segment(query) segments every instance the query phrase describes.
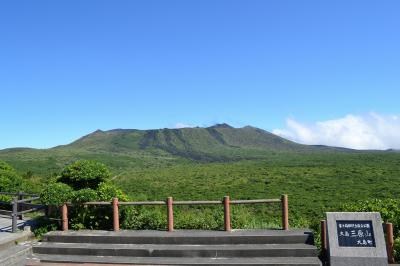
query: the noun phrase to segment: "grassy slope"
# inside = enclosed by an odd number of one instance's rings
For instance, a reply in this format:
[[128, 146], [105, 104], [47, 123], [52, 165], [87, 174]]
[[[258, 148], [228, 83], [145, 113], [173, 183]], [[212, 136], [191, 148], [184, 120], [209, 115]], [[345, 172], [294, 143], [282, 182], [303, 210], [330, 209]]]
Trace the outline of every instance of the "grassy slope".
[[125, 189], [132, 196], [139, 199], [163, 199], [168, 196], [173, 196], [178, 199], [221, 199], [225, 194], [237, 199], [260, 198], [277, 198], [284, 192], [290, 195], [291, 214], [295, 217], [322, 217], [324, 211], [336, 208], [345, 203], [372, 198], [398, 197], [400, 190], [400, 174], [399, 154], [391, 153], [366, 153], [354, 154], [332, 153], [330, 154], [312, 154], [308, 155], [292, 154], [278, 154], [268, 159], [236, 162], [232, 163], [193, 163], [176, 165], [155, 170], [151, 169], [137, 170], [116, 178], [115, 182]]
[[68, 145], [59, 146], [54, 148], [45, 150], [25, 149], [9, 149], [0, 151], [0, 159], [9, 162], [22, 172], [30, 170], [39, 175], [47, 175], [56, 172], [66, 164], [79, 159], [95, 159], [106, 163], [117, 173], [135, 168], [143, 168], [168, 165], [190, 160], [202, 162], [230, 162], [245, 159], [255, 159], [264, 158], [276, 152], [288, 151], [293, 152], [313, 152], [327, 150], [322, 147], [313, 147], [297, 144], [256, 128], [248, 127], [237, 129], [224, 125], [205, 128], [165, 129], [155, 130], [123, 130], [97, 131], [82, 138]]
[[64, 165], [78, 159], [94, 159], [106, 163], [114, 172], [113, 181], [135, 199], [163, 199], [169, 195], [177, 199], [218, 199], [228, 194], [235, 199], [279, 197], [283, 192], [290, 195], [290, 209], [292, 217], [306, 217], [315, 219], [322, 216], [324, 211], [337, 208], [340, 204], [370, 198], [398, 197], [400, 190], [400, 154], [388, 152], [359, 152], [323, 147], [314, 147], [297, 144], [258, 129], [250, 127], [234, 129], [225, 124], [209, 128], [179, 129], [169, 130], [165, 129], [144, 131], [136, 130], [126, 130], [98, 131], [84, 137], [69, 145], [61, 146], [46, 150], [20, 149], [12, 149], [0, 151], [0, 159], [9, 162], [20, 172], [32, 171], [37, 175], [46, 176], [59, 172]]

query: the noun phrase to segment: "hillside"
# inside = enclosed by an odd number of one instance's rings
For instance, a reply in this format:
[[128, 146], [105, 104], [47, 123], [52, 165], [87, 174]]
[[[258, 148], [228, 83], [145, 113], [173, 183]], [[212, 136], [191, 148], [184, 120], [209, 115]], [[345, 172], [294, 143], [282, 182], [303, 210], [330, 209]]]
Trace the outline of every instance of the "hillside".
[[342, 149], [320, 146], [312, 146], [302, 145], [285, 139], [258, 128], [248, 126], [241, 128], [234, 128], [226, 124], [218, 124], [213, 126], [205, 128], [160, 129], [152, 130], [120, 129], [105, 131], [98, 130], [67, 145], [63, 145], [48, 149], [37, 149], [19, 148], [0, 150], [0, 159], [8, 162], [15, 166], [17, 170], [22, 171], [30, 170], [40, 174], [47, 174], [58, 171], [65, 164], [78, 159], [95, 159], [105, 163], [117, 171], [141, 167], [152, 167], [182, 161], [213, 162], [229, 162], [233, 161], [265, 158], [275, 153], [309, 153], [322, 152], [347, 151], [346, 149]]
[[[47, 149], [14, 148], [0, 151], [0, 159], [8, 162], [21, 173], [27, 176], [34, 176], [32, 189], [38, 191], [48, 183], [48, 176], [59, 173], [66, 164], [79, 159], [93, 159], [105, 163], [112, 171], [112, 181], [126, 192], [132, 199], [145, 200], [161, 200], [168, 196], [183, 200], [198, 199], [220, 199], [226, 194], [236, 199], [277, 198], [283, 193], [289, 194], [291, 223], [296, 222], [299, 227], [310, 221], [317, 223], [325, 211], [339, 209], [342, 204], [374, 198], [384, 199], [396, 197], [400, 192], [400, 153], [393, 151], [360, 151], [322, 146], [309, 146], [295, 143], [260, 129], [252, 127], [234, 128], [225, 124], [204, 128], [162, 129], [152, 130], [117, 129], [108, 131], [96, 131], [69, 144]], [[266, 206], [249, 210], [248, 223], [257, 226], [271, 220]], [[275, 220], [279, 220], [279, 212], [275, 212]], [[194, 217], [201, 217], [196, 212]], [[164, 210], [159, 211], [164, 214]]]

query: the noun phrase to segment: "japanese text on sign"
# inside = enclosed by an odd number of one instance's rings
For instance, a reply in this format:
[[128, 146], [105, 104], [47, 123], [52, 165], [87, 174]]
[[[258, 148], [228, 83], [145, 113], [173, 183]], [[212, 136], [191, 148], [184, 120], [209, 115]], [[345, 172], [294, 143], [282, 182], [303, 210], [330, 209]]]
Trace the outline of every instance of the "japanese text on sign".
[[375, 243], [373, 231], [372, 221], [362, 221], [358, 220], [352, 221], [348, 220], [344, 221], [343, 220], [339, 221], [338, 219], [337, 224], [337, 230], [339, 246], [342, 247], [375, 247]]

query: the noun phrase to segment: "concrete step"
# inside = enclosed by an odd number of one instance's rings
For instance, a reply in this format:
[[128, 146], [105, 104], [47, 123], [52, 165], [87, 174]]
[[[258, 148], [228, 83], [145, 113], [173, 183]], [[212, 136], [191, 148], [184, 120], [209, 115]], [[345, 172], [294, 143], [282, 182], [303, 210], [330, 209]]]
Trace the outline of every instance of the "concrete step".
[[293, 244], [298, 243], [313, 244], [313, 235], [310, 231], [306, 230], [235, 230], [231, 232], [219, 231], [183, 230], [178, 230], [173, 232], [144, 230], [137, 231], [131, 230], [122, 230], [117, 232], [107, 231], [95, 231], [83, 230], [81, 231], [69, 231], [65, 232], [59, 231], [51, 232], [45, 235], [44, 241], [51, 242], [80, 243], [98, 243], [121, 244], [212, 244]]
[[90, 255], [93, 256], [121, 256], [144, 257], [207, 257], [211, 258], [226, 257], [311, 257], [319, 255], [316, 247], [306, 244], [241, 244], [229, 245], [225, 244], [217, 245], [197, 245], [155, 244], [113, 244], [73, 243], [42, 242], [38, 243], [33, 246], [33, 253], [38, 254]]
[[28, 240], [33, 237], [33, 236], [32, 232], [28, 231], [19, 231], [15, 233], [1, 232], [0, 233], [0, 251], [3, 250], [5, 250], [16, 245], [17, 243], [24, 242]]
[[83, 262], [87, 263], [110, 264], [146, 265], [199, 265], [206, 266], [208, 265], [213, 266], [218, 265], [225, 266], [234, 265], [259, 266], [263, 265], [268, 266], [321, 266], [321, 262], [315, 257], [269, 257], [247, 258], [182, 258], [160, 257], [125, 257], [103, 256], [92, 256], [70, 255], [50, 255], [34, 254], [26, 263], [27, 266], [33, 266], [48, 265], [48, 263], [55, 265], [54, 263], [73, 263], [80, 264]]
[[27, 256], [31, 254], [31, 248], [30, 244], [23, 244], [19, 245], [15, 245], [4, 250], [0, 251], [0, 265], [3, 266], [21, 266], [25, 265]]

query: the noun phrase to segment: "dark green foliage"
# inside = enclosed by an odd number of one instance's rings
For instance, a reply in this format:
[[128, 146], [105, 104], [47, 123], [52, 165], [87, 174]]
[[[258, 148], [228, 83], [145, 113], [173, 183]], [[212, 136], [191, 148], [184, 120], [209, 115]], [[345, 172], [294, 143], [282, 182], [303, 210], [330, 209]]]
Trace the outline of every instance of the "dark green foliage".
[[[321, 146], [309, 146], [297, 144], [256, 128], [248, 127], [236, 129], [226, 125], [217, 125], [208, 128], [163, 129], [157, 130], [123, 130], [97, 131], [70, 144], [46, 150], [14, 149], [0, 151], [0, 158], [11, 164], [21, 173], [33, 172], [34, 176], [39, 175], [43, 176], [43, 184], [48, 184], [47, 178], [58, 174], [63, 166], [77, 160], [95, 160], [103, 163], [110, 167], [112, 173], [107, 184], [94, 185], [80, 184], [73, 188], [92, 188], [95, 192], [86, 190], [75, 194], [76, 198], [71, 200], [78, 202], [91, 199], [111, 201], [112, 197], [124, 198], [112, 184], [121, 189], [133, 200], [163, 200], [168, 196], [173, 196], [175, 200], [221, 200], [226, 194], [235, 199], [277, 198], [284, 193], [289, 195], [290, 226], [295, 227], [310, 227], [318, 232], [320, 219], [324, 219], [324, 212], [339, 210], [343, 204], [351, 204], [358, 200], [397, 198], [400, 192], [400, 152], [355, 151]], [[279, 205], [253, 205], [255, 206], [232, 207], [232, 222], [234, 228], [257, 228], [280, 227], [280, 214]], [[187, 207], [174, 207], [176, 228], [198, 228], [221, 229], [223, 216], [221, 207]], [[166, 229], [166, 207], [147, 207], [121, 207], [121, 218], [122, 228], [143, 229]], [[110, 228], [110, 207], [86, 207], [80, 206], [72, 223], [72, 228]], [[383, 217], [390, 217], [394, 209], [390, 207], [388, 211], [380, 207]], [[108, 224], [99, 224], [96, 217], [103, 214]], [[400, 240], [395, 240], [398, 246]]]
[[58, 181], [66, 184], [77, 190], [87, 188], [96, 189], [100, 183], [106, 181], [110, 175], [109, 171], [105, 165], [96, 161], [86, 160], [81, 160], [73, 163], [64, 168]]
[[97, 199], [101, 201], [112, 201], [113, 198], [118, 198], [120, 202], [121, 201], [127, 201], [128, 197], [123, 192], [123, 191], [114, 185], [110, 183], [103, 182], [98, 186], [97, 191]]
[[25, 191], [27, 187], [27, 184], [23, 178], [8, 164], [3, 161], [0, 160], [0, 191], [7, 192], [12, 192]]
[[86, 189], [81, 189], [73, 192], [71, 199], [71, 202], [74, 204], [78, 205], [85, 202], [96, 201], [98, 197], [98, 195], [97, 191], [89, 188], [84, 188]]
[[121, 214], [121, 228], [126, 229], [145, 230], [149, 229], [156, 230], [165, 230], [167, 225], [166, 218], [166, 212], [165, 207], [158, 207], [141, 206], [137, 207], [125, 207], [121, 208], [122, 213]]
[[122, 129], [106, 131], [96, 131], [70, 144], [44, 150], [34, 149], [8, 149], [0, 151], [0, 158], [10, 163], [22, 172], [31, 171], [36, 174], [46, 176], [59, 172], [64, 165], [78, 160], [95, 160], [107, 164], [112, 170], [120, 172], [121, 170], [161, 166], [185, 162], [189, 160], [201, 162], [231, 162], [241, 160], [267, 158], [275, 153], [289, 152], [294, 153], [310, 153], [321, 152], [326, 153], [345, 152], [349, 150], [317, 146], [308, 146], [295, 143], [260, 129], [248, 126], [241, 128], [233, 128], [224, 124], [204, 128], [163, 129], [155, 130], [126, 130]]
[[63, 183], [51, 183], [42, 190], [40, 194], [40, 199], [42, 203], [43, 204], [47, 205], [60, 206], [66, 202], [68, 202], [71, 198], [73, 194], [73, 191], [71, 187]]
[[394, 255], [396, 261], [400, 261], [400, 199], [375, 199], [371, 200], [359, 201], [358, 202], [346, 204], [342, 206], [342, 211], [361, 212], [379, 212], [384, 222], [389, 222], [393, 223], [394, 227], [394, 235], [395, 241], [394, 248], [395, 250]]
[[50, 220], [46, 217], [39, 217], [35, 219], [35, 225], [32, 229], [32, 231], [37, 239], [42, 239], [42, 236], [48, 232], [58, 230], [58, 224], [54, 223], [54, 221]]
[[0, 171], [12, 172], [16, 171], [12, 168], [12, 166], [3, 161], [0, 160]]
[[[71, 228], [76, 230], [81, 229], [95, 229], [108, 230], [112, 229], [112, 210], [111, 206], [86, 206], [81, 204], [85, 202], [96, 201], [112, 201], [113, 198], [117, 197], [120, 201], [124, 201], [128, 199], [124, 193], [113, 185], [108, 183], [101, 183], [96, 190], [90, 189], [82, 189], [73, 192], [71, 199], [73, 205], [70, 209], [70, 224]], [[126, 217], [127, 215], [121, 210], [121, 216]]]
[[359, 212], [379, 212], [384, 222], [390, 222], [399, 225], [396, 235], [400, 236], [400, 199], [371, 199], [373, 200], [358, 201], [360, 202], [344, 204], [341, 208], [346, 211]]

